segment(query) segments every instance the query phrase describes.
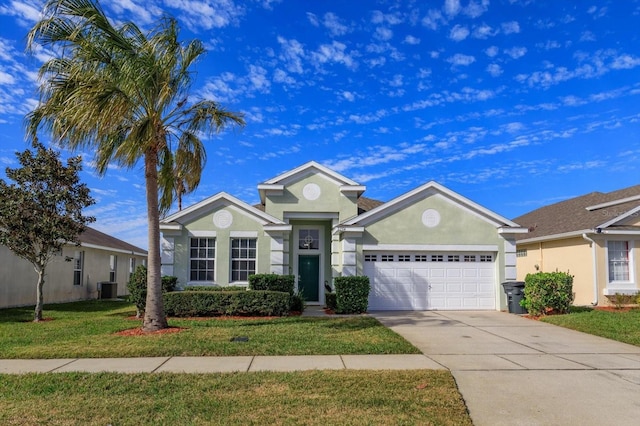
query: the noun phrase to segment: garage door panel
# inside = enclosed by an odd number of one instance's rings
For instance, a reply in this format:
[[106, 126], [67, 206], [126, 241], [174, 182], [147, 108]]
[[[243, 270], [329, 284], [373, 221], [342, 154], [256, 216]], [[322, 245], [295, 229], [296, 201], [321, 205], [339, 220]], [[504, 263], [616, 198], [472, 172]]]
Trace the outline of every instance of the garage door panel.
[[[422, 261], [414, 261], [419, 255], [411, 256], [411, 261], [397, 261], [397, 256], [388, 253], [388, 258], [395, 258], [396, 261], [365, 261], [364, 273], [371, 278], [371, 286], [369, 310], [420, 310], [491, 309], [495, 309], [495, 262], [462, 262], [462, 256], [438, 256], [442, 261], [423, 261], [432, 258], [429, 253], [423, 253], [419, 256]], [[480, 259], [479, 254], [471, 257]], [[496, 256], [490, 256], [493, 260]]]

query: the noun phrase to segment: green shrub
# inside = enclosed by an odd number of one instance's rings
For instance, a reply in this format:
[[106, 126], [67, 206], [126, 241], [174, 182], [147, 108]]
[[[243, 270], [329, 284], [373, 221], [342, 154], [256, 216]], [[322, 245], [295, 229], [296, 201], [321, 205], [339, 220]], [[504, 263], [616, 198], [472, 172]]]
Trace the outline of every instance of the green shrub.
[[288, 316], [290, 297], [289, 293], [268, 291], [242, 291], [187, 291], [167, 293], [163, 296], [166, 315], [184, 317], [195, 316], [216, 316], [227, 315], [250, 316]]
[[293, 275], [263, 274], [249, 275], [249, 289], [252, 290], [275, 291], [286, 292], [293, 296], [294, 290], [295, 279]]
[[290, 295], [290, 302], [289, 304], [291, 313], [292, 312], [300, 312], [300, 313], [304, 312], [306, 305], [306, 303], [304, 299], [300, 293], [295, 293], [297, 294]]
[[186, 291], [245, 291], [248, 289], [243, 286], [188, 286], [183, 289]]
[[328, 293], [329, 292], [325, 293], [325, 302], [326, 308], [331, 310], [335, 312], [337, 307], [336, 293], [332, 292]]
[[550, 312], [561, 313], [568, 313], [571, 304], [573, 300], [573, 294], [572, 290], [573, 276], [568, 273], [558, 272], [547, 273], [541, 272], [533, 274], [528, 274], [525, 278], [524, 298], [521, 302], [521, 305], [526, 308], [530, 314], [535, 316], [544, 315]]
[[178, 278], [174, 276], [163, 276], [161, 277], [163, 292], [172, 292], [176, 290]]
[[[128, 299], [136, 306], [136, 317], [140, 318], [146, 307], [147, 285], [147, 269], [144, 265], [139, 265], [132, 274], [127, 286], [129, 293]], [[178, 278], [174, 276], [163, 276], [161, 279], [163, 293], [172, 292], [176, 290]]]
[[335, 277], [336, 308], [336, 313], [341, 314], [354, 314], [363, 313], [367, 311], [370, 286], [369, 278], [366, 276], [350, 276], [346, 277]]

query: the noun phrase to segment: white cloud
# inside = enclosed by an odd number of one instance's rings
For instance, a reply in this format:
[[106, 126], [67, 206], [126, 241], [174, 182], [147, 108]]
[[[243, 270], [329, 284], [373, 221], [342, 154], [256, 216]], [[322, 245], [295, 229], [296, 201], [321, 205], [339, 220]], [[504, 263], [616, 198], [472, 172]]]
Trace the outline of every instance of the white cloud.
[[506, 22], [501, 24], [502, 31], [506, 34], [509, 35], [507, 34], [519, 33], [520, 31], [520, 27], [518, 22], [516, 21], [509, 21], [511, 22]]
[[488, 10], [489, 0], [482, 0], [479, 2], [472, 0], [470, 0], [468, 5], [464, 8], [463, 13], [471, 18], [476, 18], [480, 16]]
[[407, 35], [404, 40], [404, 43], [413, 45], [417, 45], [420, 44], [420, 39], [416, 37], [409, 35]]
[[469, 29], [463, 26], [459, 25], [455, 25], [451, 30], [450, 33], [449, 38], [455, 41], [461, 41], [467, 38], [470, 33]]
[[583, 42], [596, 41], [596, 37], [594, 33], [590, 31], [583, 31], [580, 36], [579, 41]]
[[488, 65], [486, 69], [489, 74], [494, 77], [496, 77], [500, 76], [503, 72], [502, 68], [497, 64], [493, 63]]
[[180, 19], [183, 22], [190, 28], [196, 29], [201, 28], [206, 30], [216, 28], [223, 28], [230, 25], [237, 25], [240, 19], [246, 12], [245, 8], [241, 5], [235, 4], [233, 0], [211, 0], [207, 1], [193, 0], [164, 0], [164, 4], [169, 7], [178, 10]]
[[302, 62], [305, 56], [304, 46], [296, 40], [288, 40], [278, 35], [277, 40], [281, 47], [281, 52], [278, 58], [283, 61], [286, 69], [290, 72], [299, 74], [303, 73], [303, 67]]
[[473, 37], [479, 39], [485, 39], [496, 35], [496, 31], [495, 31], [489, 26], [485, 24], [482, 25], [477, 27], [475, 27], [473, 33]]
[[452, 66], [467, 66], [474, 62], [475, 62], [475, 57], [469, 55], [459, 54], [455, 54], [447, 59], [446, 61], [452, 64]]
[[512, 47], [514, 48], [505, 49], [504, 52], [508, 55], [514, 59], [517, 59], [523, 56], [527, 53], [527, 48], [525, 47]]
[[350, 30], [347, 26], [340, 22], [339, 17], [333, 13], [329, 12], [324, 15], [323, 24], [329, 31], [332, 36], [340, 36], [345, 34]]
[[393, 31], [387, 28], [383, 27], [377, 27], [373, 36], [373, 37], [379, 40], [384, 41], [390, 40], [393, 36]]
[[296, 84], [296, 80], [285, 72], [284, 70], [278, 68], [274, 72], [273, 77], [273, 81], [277, 83], [280, 83], [288, 85], [294, 85]]
[[352, 102], [355, 100], [355, 96], [353, 92], [347, 91], [343, 91], [341, 94], [341, 96], [345, 99], [350, 102]]
[[372, 14], [371, 22], [375, 24], [381, 24], [386, 23], [390, 25], [397, 25], [402, 23], [403, 21], [402, 17], [396, 13], [384, 13], [378, 10], [374, 10]]
[[268, 93], [271, 84], [269, 80], [266, 78], [267, 70], [259, 66], [251, 65], [250, 64], [248, 78], [251, 84], [251, 89], [253, 89], [263, 93]]
[[433, 30], [437, 30], [440, 24], [445, 23], [446, 21], [439, 10], [435, 9], [430, 9], [421, 21], [422, 25], [429, 29]]
[[448, 16], [453, 17], [457, 15], [461, 10], [462, 8], [459, 0], [445, 0], [444, 8], [445, 12]]
[[490, 57], [494, 57], [498, 55], [499, 51], [499, 48], [496, 46], [490, 46], [484, 51], [486, 55]]
[[630, 69], [640, 65], [640, 57], [634, 57], [627, 54], [623, 54], [615, 58], [611, 64], [611, 68], [616, 69]]
[[161, 8], [147, 2], [141, 5], [132, 0], [112, 0], [106, 4], [118, 14], [122, 14], [127, 12], [133, 15], [132, 17], [128, 17], [127, 19], [137, 23], [138, 25], [143, 24], [149, 24], [154, 22], [163, 12]]
[[42, 6], [42, 1], [26, 0], [24, 1], [11, 1], [6, 5], [0, 5], [0, 15], [7, 15], [16, 17], [19, 24], [25, 27], [29, 27], [34, 23], [41, 19], [41, 15], [40, 13]]
[[337, 41], [333, 41], [332, 44], [322, 44], [317, 50], [312, 53], [312, 58], [316, 63], [321, 64], [329, 63], [333, 62], [337, 63], [341, 63], [350, 69], [356, 69], [357, 64], [351, 55], [345, 52], [346, 50], [346, 45]]
[[374, 113], [366, 114], [352, 114], [348, 117], [350, 121], [352, 121], [357, 124], [367, 124], [379, 121], [383, 118], [389, 114], [386, 110], [379, 110]]

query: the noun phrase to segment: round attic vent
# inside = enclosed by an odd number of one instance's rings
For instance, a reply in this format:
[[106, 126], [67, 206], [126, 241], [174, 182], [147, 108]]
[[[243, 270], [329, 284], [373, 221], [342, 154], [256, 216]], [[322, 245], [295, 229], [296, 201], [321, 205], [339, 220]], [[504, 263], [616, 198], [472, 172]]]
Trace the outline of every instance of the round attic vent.
[[423, 212], [422, 217], [422, 222], [425, 226], [429, 228], [433, 228], [439, 225], [441, 217], [438, 211], [434, 209], [428, 209]]
[[311, 201], [315, 200], [319, 198], [321, 194], [321, 190], [319, 186], [318, 185], [313, 183], [308, 183], [310, 184], [305, 185], [303, 189], [303, 194], [304, 198], [310, 201]]
[[213, 219], [214, 225], [219, 228], [224, 229], [230, 227], [233, 222], [233, 217], [231, 213], [225, 210], [220, 210], [214, 214]]

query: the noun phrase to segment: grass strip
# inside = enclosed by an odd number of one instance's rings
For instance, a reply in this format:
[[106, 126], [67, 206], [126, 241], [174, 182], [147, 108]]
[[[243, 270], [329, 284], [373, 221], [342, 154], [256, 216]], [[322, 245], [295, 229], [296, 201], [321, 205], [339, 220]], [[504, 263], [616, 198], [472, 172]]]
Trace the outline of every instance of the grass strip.
[[606, 311], [595, 309], [583, 310], [564, 315], [553, 315], [539, 318], [544, 322], [599, 336], [634, 345], [640, 346], [640, 309], [612, 311]]
[[169, 424], [192, 425], [323, 425], [331, 424], [352, 425], [388, 424], [405, 425], [472, 425], [471, 421], [451, 374], [447, 371], [363, 371], [344, 370], [285, 373], [244, 373], [193, 375], [189, 374], [103, 374], [65, 373], [12, 375], [0, 375], [0, 425], [36, 425], [45, 424], [68, 425], [144, 425]]
[[[46, 306], [44, 322], [33, 323], [31, 307], [0, 310], [0, 358], [28, 359], [49, 358], [139, 357], [146, 356], [232, 356], [257, 355], [402, 354], [420, 353], [414, 346], [373, 318], [365, 316], [351, 317], [286, 317], [271, 319], [169, 319], [169, 326], [182, 328], [179, 332], [162, 334], [134, 335], [119, 335], [120, 331], [140, 328], [142, 321], [133, 319], [135, 308], [130, 303], [113, 301], [88, 301]], [[231, 341], [235, 337], [247, 337], [247, 341]]]

